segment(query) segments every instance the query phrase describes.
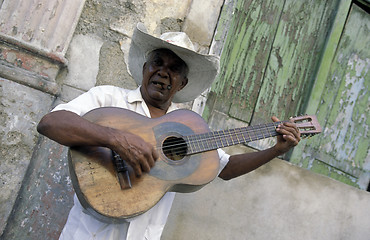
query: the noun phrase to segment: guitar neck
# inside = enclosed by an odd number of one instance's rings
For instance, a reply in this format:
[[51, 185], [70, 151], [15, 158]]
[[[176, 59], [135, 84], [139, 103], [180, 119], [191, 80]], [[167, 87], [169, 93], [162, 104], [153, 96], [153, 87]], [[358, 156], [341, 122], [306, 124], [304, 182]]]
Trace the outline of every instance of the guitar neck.
[[281, 122], [275, 122], [273, 123], [256, 125], [252, 126], [238, 128], [226, 130], [217, 131], [187, 136], [183, 139], [187, 142], [188, 148], [187, 155], [199, 153], [216, 149], [235, 145], [249, 142], [266, 138], [277, 136], [276, 128]]

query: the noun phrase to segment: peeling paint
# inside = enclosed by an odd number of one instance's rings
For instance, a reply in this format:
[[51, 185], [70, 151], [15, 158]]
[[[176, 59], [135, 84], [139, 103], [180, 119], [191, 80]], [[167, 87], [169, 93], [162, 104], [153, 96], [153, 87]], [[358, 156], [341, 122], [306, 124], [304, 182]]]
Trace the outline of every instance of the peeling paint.
[[[330, 20], [331, 10], [336, 3], [325, 4], [315, 1], [302, 2], [292, 1], [238, 1], [221, 58], [221, 73], [212, 87], [212, 91], [216, 93], [220, 99], [219, 103], [215, 103], [215, 109], [220, 110], [230, 108], [225, 113], [232, 117], [248, 122], [253, 121], [258, 122], [268, 121], [271, 115], [279, 115], [282, 119], [295, 115], [300, 105], [304, 100], [306, 87], [310, 86], [309, 80], [313, 77], [317, 62], [320, 56], [316, 52], [323, 48], [324, 42], [323, 34], [330, 26]], [[253, 110], [255, 118], [252, 120]]]
[[370, 35], [368, 31], [370, 28], [370, 16], [364, 11], [353, 4], [353, 8], [348, 19], [333, 60], [329, 68], [328, 79], [317, 79], [325, 84], [317, 112], [319, 120], [325, 128], [323, 133], [320, 137], [320, 141], [312, 142], [311, 146], [318, 150], [317, 159], [323, 161], [346, 174], [353, 176], [355, 182], [361, 189], [366, 189], [369, 183], [370, 176], [370, 172], [367, 166], [370, 161], [370, 153], [369, 131], [370, 121], [369, 117], [370, 107], [370, 49], [366, 46], [370, 41]]
[[[325, 131], [316, 137], [316, 141], [309, 141], [307, 151], [315, 151], [316, 155], [310, 157], [306, 155], [302, 160], [294, 160], [312, 170], [316, 161], [321, 161], [342, 174], [331, 174], [339, 178], [343, 175], [353, 176], [342, 178], [349, 182], [359, 181], [360, 176], [370, 175], [368, 168], [363, 168], [370, 162], [369, 147], [369, 128], [370, 120], [368, 115], [370, 111], [369, 94], [370, 82], [369, 71], [369, 15], [354, 5], [347, 23], [345, 18], [351, 6], [349, 1], [332, 1], [323, 3], [319, 1], [279, 1], [275, 2], [238, 1], [221, 58], [221, 73], [211, 89], [211, 97], [206, 106], [208, 119], [213, 119], [217, 111], [224, 113], [228, 117], [254, 124], [267, 121], [273, 115], [283, 118], [302, 114], [301, 110], [307, 107], [312, 115], [316, 113]], [[313, 101], [308, 99], [312, 86], [322, 86], [322, 92], [312, 92]], [[324, 69], [328, 69], [327, 78], [318, 78], [313, 82], [317, 69], [322, 77]], [[276, 19], [267, 26], [261, 17], [263, 15]], [[329, 52], [319, 65], [322, 50]], [[330, 29], [332, 38], [324, 39]], [[325, 45], [325, 41], [330, 41], [330, 45]], [[332, 9], [338, 9], [338, 14]], [[312, 102], [312, 107], [306, 102]], [[327, 170], [331, 173], [335, 170]], [[361, 184], [361, 188], [367, 187]]]

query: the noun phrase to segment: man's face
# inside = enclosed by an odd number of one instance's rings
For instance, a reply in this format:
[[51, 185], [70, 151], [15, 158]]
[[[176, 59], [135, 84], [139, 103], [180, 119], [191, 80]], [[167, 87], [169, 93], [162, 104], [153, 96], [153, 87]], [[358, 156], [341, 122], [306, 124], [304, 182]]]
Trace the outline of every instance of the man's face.
[[187, 83], [187, 68], [186, 63], [171, 51], [167, 49], [158, 49], [150, 53], [147, 60], [143, 68], [143, 77], [141, 91], [143, 97], [147, 104], [149, 104], [155, 107], [163, 109], [169, 106], [170, 103], [175, 94], [183, 88]]

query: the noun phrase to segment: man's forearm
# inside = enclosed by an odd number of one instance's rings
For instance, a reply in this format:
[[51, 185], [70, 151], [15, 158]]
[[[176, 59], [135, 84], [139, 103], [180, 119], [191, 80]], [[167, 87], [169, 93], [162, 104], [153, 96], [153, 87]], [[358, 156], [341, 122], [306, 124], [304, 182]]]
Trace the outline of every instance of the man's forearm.
[[254, 170], [273, 159], [281, 154], [281, 153], [274, 148], [274, 147], [261, 151], [253, 152], [241, 154], [231, 156], [228, 163], [218, 176], [224, 180], [229, 180], [242, 175], [250, 172]]
[[37, 127], [38, 132], [47, 137], [63, 145], [68, 146], [86, 145], [97, 146], [105, 146], [109, 145], [109, 133], [110, 129], [106, 127], [100, 126], [90, 122], [87, 120], [72, 112], [62, 110], [49, 113], [43, 117]]

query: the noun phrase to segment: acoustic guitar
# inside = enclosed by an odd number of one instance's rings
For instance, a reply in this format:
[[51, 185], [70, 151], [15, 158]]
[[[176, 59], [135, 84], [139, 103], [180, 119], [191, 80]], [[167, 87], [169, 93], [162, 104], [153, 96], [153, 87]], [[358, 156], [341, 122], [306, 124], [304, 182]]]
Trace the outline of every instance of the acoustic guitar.
[[[168, 191], [181, 192], [192, 192], [199, 189], [211, 181], [217, 176], [219, 169], [219, 158], [216, 149], [279, 135], [274, 129], [282, 122], [277, 122], [220, 131], [211, 131], [205, 121], [197, 114], [188, 110], [177, 110], [158, 118], [151, 119], [126, 109], [111, 107], [104, 107], [90, 111], [82, 117], [97, 124], [130, 132], [139, 136], [155, 147], [160, 156], [149, 173], [144, 173], [140, 178], [136, 177], [131, 167], [127, 166], [126, 170], [130, 183], [130, 187], [122, 189], [114, 155], [110, 149], [102, 147], [74, 147], [69, 149], [69, 166], [72, 182], [76, 193], [83, 207], [92, 215], [105, 222], [120, 222], [143, 213], [153, 207]], [[301, 116], [293, 119], [299, 129], [302, 136], [313, 135], [322, 131], [315, 116]]]

